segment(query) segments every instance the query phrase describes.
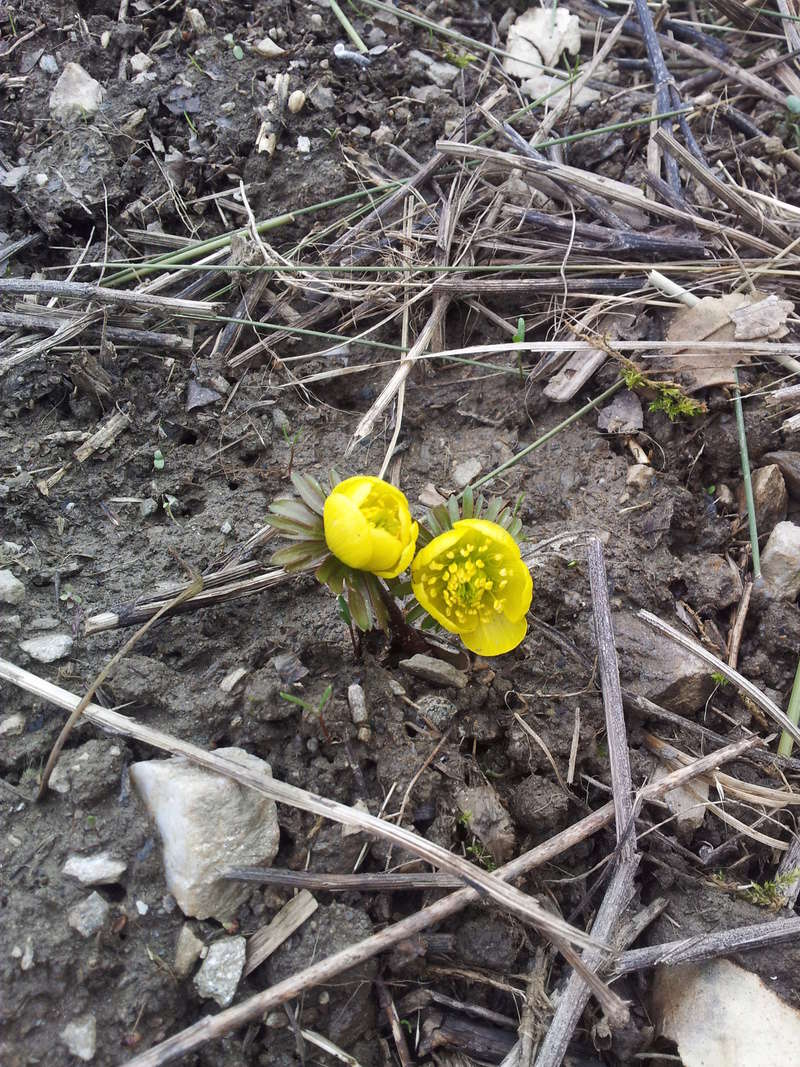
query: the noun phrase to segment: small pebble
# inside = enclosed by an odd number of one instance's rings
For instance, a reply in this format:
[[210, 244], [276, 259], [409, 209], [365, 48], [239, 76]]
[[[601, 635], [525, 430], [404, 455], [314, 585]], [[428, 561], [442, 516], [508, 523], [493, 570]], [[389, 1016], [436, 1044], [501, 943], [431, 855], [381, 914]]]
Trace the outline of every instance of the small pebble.
[[73, 855], [69, 856], [62, 870], [63, 874], [74, 878], [87, 885], [116, 883], [127, 868], [127, 864], [121, 860], [113, 859], [108, 852], [101, 852], [91, 856], [85, 856]]
[[224, 938], [215, 942], [209, 947], [207, 956], [194, 979], [194, 984], [200, 998], [213, 999], [222, 1009], [228, 1007], [232, 1002], [244, 969], [246, 953], [246, 941], [244, 937], [235, 936]]
[[255, 44], [255, 50], [262, 56], [269, 59], [276, 58], [286, 53], [285, 50], [269, 37], [266, 37]]
[[449, 686], [461, 689], [465, 688], [468, 682], [467, 675], [449, 663], [424, 654], [417, 654], [408, 659], [400, 661], [400, 666], [410, 673], [434, 685]]
[[10, 737], [22, 735], [25, 725], [25, 717], [20, 713], [15, 713], [0, 720], [0, 737]]
[[73, 644], [73, 639], [70, 635], [62, 634], [44, 636], [21, 641], [19, 645], [20, 649], [37, 662], [46, 663], [51, 663], [64, 658], [70, 654]]
[[289, 96], [287, 105], [290, 113], [295, 114], [299, 113], [304, 107], [306, 99], [306, 94], [301, 90], [295, 90]]
[[178, 977], [186, 977], [191, 971], [199, 958], [204, 947], [204, 943], [196, 936], [189, 923], [184, 923], [180, 931], [176, 948], [173, 968]]
[[87, 898], [68, 911], [67, 916], [68, 925], [78, 932], [83, 938], [89, 938], [104, 926], [110, 913], [110, 906], [100, 894], [94, 891]]
[[60, 1032], [60, 1037], [70, 1053], [87, 1063], [94, 1058], [96, 1049], [96, 1021], [94, 1015], [87, 1015], [74, 1020], [66, 1025]]

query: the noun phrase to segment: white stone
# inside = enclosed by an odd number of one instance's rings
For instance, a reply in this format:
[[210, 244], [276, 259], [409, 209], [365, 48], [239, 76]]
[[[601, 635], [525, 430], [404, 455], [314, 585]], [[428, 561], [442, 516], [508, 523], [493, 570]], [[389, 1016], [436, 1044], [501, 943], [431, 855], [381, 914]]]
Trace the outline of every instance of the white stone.
[[194, 979], [194, 984], [199, 995], [204, 998], [211, 998], [223, 1009], [231, 1004], [243, 972], [246, 954], [246, 939], [239, 936], [235, 936], [222, 939], [213, 943], [209, 948], [207, 957]]
[[761, 555], [761, 563], [762, 575], [768, 595], [776, 599], [795, 600], [800, 592], [800, 526], [788, 521], [776, 524]]
[[393, 130], [389, 126], [382, 124], [372, 132], [371, 139], [378, 144], [384, 144], [392, 142], [394, 138]]
[[199, 958], [204, 946], [204, 942], [197, 937], [188, 923], [184, 923], [180, 931], [176, 948], [173, 969], [178, 977], [187, 977]]
[[[709, 798], [709, 782], [700, 778], [696, 778], [685, 786], [667, 790], [662, 799], [675, 817], [675, 822], [680, 835], [690, 835], [703, 825]], [[669, 772], [666, 768], [658, 767], [654, 775], [654, 780], [658, 780], [666, 776]]]
[[303, 154], [308, 154], [311, 149], [311, 143], [309, 137], [304, 135], [299, 135], [297, 141], [297, 150]]
[[277, 44], [269, 37], [265, 37], [254, 45], [256, 51], [262, 56], [266, 58], [275, 58], [284, 54], [286, 50]]
[[140, 74], [148, 70], [153, 64], [153, 59], [145, 53], [137, 52], [131, 57], [129, 61], [131, 69], [135, 74]]
[[287, 104], [289, 112], [293, 114], [299, 113], [304, 107], [306, 99], [306, 95], [304, 91], [300, 90], [294, 90], [289, 96]]
[[34, 660], [43, 663], [52, 663], [69, 655], [73, 645], [73, 639], [70, 635], [62, 634], [52, 634], [26, 640], [20, 642], [19, 647]]
[[677, 1044], [681, 1062], [687, 1067], [770, 1067], [800, 1063], [800, 1013], [766, 985], [761, 978], [728, 959], [706, 961], [700, 964], [656, 968], [653, 977], [653, 1005], [656, 1023], [661, 1033]]
[[18, 736], [23, 732], [25, 724], [25, 717], [20, 713], [15, 713], [0, 720], [0, 737], [9, 736]]
[[149, 905], [144, 901], [138, 898], [135, 903], [137, 911], [140, 916], [143, 916], [147, 914], [149, 910]]
[[110, 906], [100, 894], [94, 891], [87, 898], [71, 908], [67, 914], [67, 923], [84, 938], [89, 938], [104, 926], [110, 912]]
[[82, 884], [91, 885], [116, 883], [127, 868], [125, 861], [113, 859], [110, 854], [104, 851], [91, 856], [84, 856], [74, 855], [69, 856], [62, 870], [63, 874], [78, 879]]
[[207, 32], [207, 23], [201, 11], [196, 8], [187, 8], [187, 16], [192, 30], [196, 35], [201, 35]]
[[[204, 919], [213, 917], [223, 921], [229, 920], [251, 891], [246, 885], [218, 878], [219, 871], [232, 866], [269, 866], [277, 851], [280, 839], [275, 802], [227, 777], [193, 765], [182, 756], [169, 759], [140, 762], [130, 767], [131, 780], [156, 824], [163, 844], [163, 858], [167, 887], [186, 916]], [[272, 775], [269, 764], [239, 748], [221, 748], [215, 754], [265, 777]]]
[[457, 489], [463, 489], [473, 481], [480, 473], [482, 469], [482, 464], [477, 458], [473, 457], [457, 463], [453, 470], [453, 481]]
[[22, 602], [25, 596], [25, 585], [8, 569], [0, 570], [0, 602], [11, 605], [16, 605]]
[[71, 1053], [87, 1063], [94, 1058], [96, 1048], [96, 1021], [94, 1016], [90, 1014], [74, 1020], [62, 1029], [60, 1033], [61, 1039]]
[[99, 109], [105, 94], [105, 89], [78, 64], [71, 62], [66, 64], [52, 91], [49, 102], [50, 112], [53, 119], [62, 123], [68, 123], [93, 117]]

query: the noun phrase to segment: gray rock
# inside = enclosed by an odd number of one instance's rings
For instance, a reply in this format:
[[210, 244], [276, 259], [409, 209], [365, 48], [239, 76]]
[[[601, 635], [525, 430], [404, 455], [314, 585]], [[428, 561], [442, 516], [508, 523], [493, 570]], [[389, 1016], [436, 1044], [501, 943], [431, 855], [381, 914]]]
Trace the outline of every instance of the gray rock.
[[335, 106], [336, 100], [335, 94], [329, 87], [317, 84], [309, 91], [308, 98], [314, 107], [319, 110], [326, 110], [331, 109]]
[[[751, 477], [756, 520], [759, 534], [769, 533], [776, 524], [783, 521], [786, 517], [788, 502], [788, 496], [783, 475], [777, 464], [771, 464], [753, 471]], [[743, 482], [737, 491], [737, 501], [740, 513], [744, 514], [747, 510]]]
[[73, 1055], [86, 1062], [90, 1061], [94, 1058], [96, 1050], [96, 1020], [93, 1015], [88, 1014], [72, 1021], [61, 1030], [59, 1035], [62, 1041]]
[[800, 593], [800, 527], [788, 521], [779, 523], [775, 526], [761, 555], [761, 565], [765, 591], [768, 597], [794, 601]]
[[62, 870], [63, 874], [77, 879], [83, 884], [89, 885], [117, 883], [127, 868], [127, 864], [123, 861], [114, 859], [108, 852], [104, 851], [90, 856], [81, 856], [74, 854], [69, 856]]
[[354, 683], [348, 687], [347, 697], [353, 723], [357, 725], [363, 725], [368, 722], [369, 717], [364, 690], [361, 685]]
[[214, 390], [200, 385], [198, 382], [192, 379], [188, 382], [185, 403], [185, 409], [187, 413], [193, 410], [211, 405], [222, 399], [221, 395]]
[[85, 120], [94, 116], [98, 110], [105, 94], [103, 87], [78, 64], [71, 62], [66, 64], [51, 93], [49, 103], [51, 118], [63, 124]]
[[0, 603], [12, 605], [16, 605], [22, 602], [25, 596], [25, 585], [8, 569], [0, 570]]
[[471, 457], [458, 463], [454, 466], [452, 476], [454, 485], [458, 490], [463, 489], [473, 481], [480, 473], [482, 469], [482, 464], [477, 458]]
[[0, 737], [10, 737], [19, 736], [23, 732], [25, 725], [25, 717], [20, 713], [15, 713], [5, 717], [0, 722]]
[[246, 954], [246, 939], [240, 936], [232, 936], [214, 942], [209, 948], [206, 958], [194, 979], [195, 988], [202, 998], [213, 999], [222, 1008], [228, 1007], [233, 999], [244, 969]]
[[766, 464], [774, 464], [778, 466], [783, 476], [787, 488], [790, 495], [796, 498], [800, 498], [800, 452], [792, 451], [777, 451], [765, 454], [762, 458], [762, 462]]
[[741, 578], [738, 572], [724, 557], [717, 555], [689, 556], [684, 562], [684, 575], [687, 585], [689, 602], [700, 611], [723, 609], [739, 601], [743, 590]]
[[455, 704], [445, 697], [437, 694], [427, 694], [420, 697], [415, 701], [419, 714], [430, 721], [438, 730], [443, 731], [449, 724], [452, 718], [457, 714], [458, 710]]
[[444, 89], [448, 88], [453, 82], [458, 75], [459, 70], [455, 65], [442, 61], [430, 63], [427, 73], [429, 77], [434, 84]]
[[68, 924], [84, 938], [89, 938], [104, 926], [110, 913], [110, 906], [100, 894], [94, 891], [87, 898], [69, 910], [67, 917]]
[[[146, 761], [130, 766], [130, 777], [160, 833], [167, 887], [186, 916], [198, 918], [216, 918], [223, 922], [232, 918], [240, 905], [249, 895], [251, 887], [219, 878], [219, 871], [230, 866], [269, 866], [279, 847], [279, 829], [275, 802], [227, 777], [196, 766], [180, 756], [165, 760]], [[266, 777], [272, 773], [269, 764], [239, 748], [221, 748], [215, 754], [241, 765], [251, 772]]]
[[21, 615], [17, 614], [12, 614], [0, 618], [0, 633], [4, 632], [9, 633], [14, 633], [20, 630], [22, 625]]
[[73, 646], [73, 638], [66, 634], [53, 634], [25, 640], [19, 643], [20, 649], [33, 659], [44, 664], [55, 662], [68, 656]]
[[416, 654], [409, 659], [400, 661], [400, 666], [410, 673], [434, 685], [450, 686], [460, 689], [465, 688], [468, 682], [468, 676], [449, 663], [424, 654]]
[[626, 391], [615, 396], [610, 404], [599, 412], [597, 421], [598, 429], [612, 434], [631, 433], [641, 429], [643, 425], [643, 413], [641, 401], [636, 393], [631, 391]]
[[201, 954], [204, 944], [195, 934], [189, 923], [184, 923], [181, 928], [177, 942], [173, 967], [177, 976], [186, 977], [190, 973]]
[[623, 685], [628, 688], [679, 714], [692, 715], [701, 710], [714, 687], [711, 671], [707, 664], [666, 637], [659, 634], [632, 613], [621, 612], [614, 615], [613, 623]]
[[145, 498], [140, 502], [139, 509], [140, 518], [145, 519], [157, 512], [159, 508], [158, 502], [152, 498]]

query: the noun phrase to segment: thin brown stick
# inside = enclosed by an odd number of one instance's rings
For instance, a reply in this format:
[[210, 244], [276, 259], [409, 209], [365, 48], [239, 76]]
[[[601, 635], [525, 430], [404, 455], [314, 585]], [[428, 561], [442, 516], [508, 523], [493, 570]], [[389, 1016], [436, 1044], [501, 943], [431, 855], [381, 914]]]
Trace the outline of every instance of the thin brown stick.
[[401, 1067], [411, 1067], [413, 1062], [395, 1004], [383, 979], [379, 977], [374, 980], [380, 1005], [389, 1023]]
[[735, 619], [730, 632], [728, 644], [728, 663], [731, 668], [736, 669], [738, 661], [738, 656], [745, 623], [749, 607], [753, 586], [752, 580], [748, 579], [745, 585], [737, 607]]
[[[480, 898], [474, 889], [463, 888], [370, 937], [306, 968], [282, 982], [214, 1016], [205, 1016], [190, 1027], [128, 1061], [125, 1067], [159, 1067], [233, 1031], [258, 1018], [265, 1012], [300, 995], [305, 990], [324, 982], [460, 911], [464, 906]], [[552, 860], [610, 823], [614, 816], [614, 803], [608, 803], [576, 824], [497, 870], [494, 877], [514, 878]], [[689, 781], [698, 773], [705, 773], [749, 750], [758, 742], [754, 738], [734, 744], [698, 760], [693, 768], [684, 768], [646, 786], [639, 795], [646, 800], [658, 799], [665, 792]], [[0, 677], [5, 664], [0, 659]]]
[[[621, 916], [633, 898], [639, 861], [636, 842], [630, 761], [617, 658], [602, 545], [598, 538], [592, 538], [588, 545], [589, 574], [602, 694], [605, 712], [617, 840], [617, 863], [592, 926], [593, 936], [607, 940], [612, 938]], [[573, 972], [562, 995], [536, 1060], [536, 1067], [559, 1067], [590, 996], [590, 989], [578, 972]], [[582, 960], [588, 968], [599, 969], [604, 961], [596, 951], [588, 950]]]
[[77, 299], [132, 306], [167, 313], [186, 315], [199, 318], [208, 318], [223, 306], [218, 302], [195, 301], [145, 294], [139, 292], [98, 286], [91, 283], [17, 278], [0, 279], [0, 295], [11, 294], [33, 294], [66, 299]]
[[731, 955], [737, 952], [767, 947], [800, 937], [800, 915], [770, 921], [653, 946], [622, 952], [613, 966], [614, 975], [620, 975], [658, 966], [676, 966]]
[[594, 537], [588, 544], [589, 577], [594, 615], [594, 622], [598, 654], [598, 662], [605, 713], [612, 785], [616, 817], [617, 842], [622, 861], [632, 860], [636, 850], [632, 795], [632, 779], [620, 681], [618, 659], [615, 645], [602, 543]]
[[769, 235], [782, 250], [789, 243], [789, 238], [784, 229], [771, 221], [736, 191], [732, 185], [723, 183], [709, 168], [704, 166], [670, 134], [661, 127], [654, 135], [654, 139], [661, 147], [666, 148], [679, 163], [716, 196], [742, 217], [748, 220], [757, 230]]
[[296, 871], [272, 868], [245, 868], [230, 868], [221, 876], [228, 879], [295, 889], [305, 889], [329, 892], [362, 891], [370, 893], [434, 888], [445, 889], [456, 888], [463, 885], [463, 879], [439, 873], [387, 873], [329, 874], [310, 871]]
[[[103, 325], [101, 329], [104, 337], [115, 343], [138, 345], [142, 347], [182, 352], [191, 352], [194, 346], [189, 339], [175, 334], [110, 325]], [[44, 314], [36, 314], [24, 312], [0, 312], [0, 325], [28, 330], [45, 330], [49, 332], [57, 331], [75, 321], [73, 316], [60, 309], [56, 313]], [[99, 329], [90, 321], [85, 324], [87, 333], [94, 339]]]

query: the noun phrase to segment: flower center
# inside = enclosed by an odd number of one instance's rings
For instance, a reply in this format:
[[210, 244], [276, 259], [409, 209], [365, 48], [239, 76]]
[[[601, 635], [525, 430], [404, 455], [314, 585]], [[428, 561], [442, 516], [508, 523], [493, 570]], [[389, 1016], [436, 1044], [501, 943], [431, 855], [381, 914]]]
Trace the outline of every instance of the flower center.
[[400, 532], [400, 520], [396, 508], [381, 499], [381, 495], [373, 490], [361, 506], [360, 510], [371, 526], [384, 530], [392, 536], [398, 536]]
[[489, 543], [476, 544], [470, 541], [448, 551], [430, 563], [423, 579], [427, 593], [441, 611], [465, 629], [473, 629], [482, 623], [487, 623], [495, 613], [501, 613], [505, 606], [505, 589], [508, 583], [507, 568], [502, 565], [503, 553], [491, 552]]

